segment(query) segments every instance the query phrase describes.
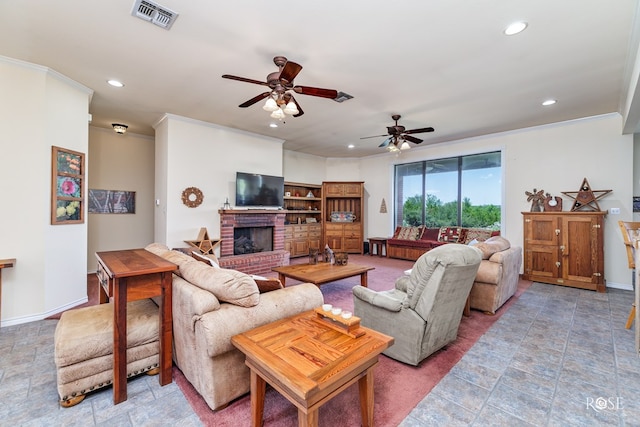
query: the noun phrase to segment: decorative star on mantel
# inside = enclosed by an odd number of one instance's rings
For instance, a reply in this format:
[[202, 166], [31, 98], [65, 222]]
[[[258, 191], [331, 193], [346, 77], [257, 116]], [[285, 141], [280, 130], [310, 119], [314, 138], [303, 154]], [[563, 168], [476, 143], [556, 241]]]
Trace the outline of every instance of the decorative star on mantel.
[[206, 227], [202, 227], [199, 232], [198, 236], [196, 240], [185, 240], [185, 242], [199, 250], [203, 255], [214, 254], [215, 249], [220, 243], [222, 239], [210, 239], [207, 231]]
[[[571, 211], [587, 210], [588, 211], [595, 211], [599, 212], [600, 208], [597, 201], [604, 196], [613, 190], [592, 190], [586, 178], [584, 178], [579, 191], [569, 192], [561, 192], [564, 194], [573, 199], [574, 201]], [[601, 193], [597, 195], [594, 193]]]

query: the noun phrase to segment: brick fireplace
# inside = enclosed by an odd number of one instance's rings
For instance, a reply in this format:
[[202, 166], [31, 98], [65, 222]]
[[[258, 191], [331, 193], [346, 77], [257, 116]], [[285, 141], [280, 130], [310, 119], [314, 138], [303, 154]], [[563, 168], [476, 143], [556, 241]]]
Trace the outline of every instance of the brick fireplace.
[[[284, 250], [284, 227], [285, 215], [284, 211], [268, 210], [220, 210], [220, 233], [221, 239], [219, 263], [221, 267], [238, 270], [248, 274], [264, 275], [270, 272], [272, 267], [289, 265], [289, 252]], [[272, 250], [249, 253], [241, 255], [234, 255], [234, 232], [235, 228], [273, 229]]]

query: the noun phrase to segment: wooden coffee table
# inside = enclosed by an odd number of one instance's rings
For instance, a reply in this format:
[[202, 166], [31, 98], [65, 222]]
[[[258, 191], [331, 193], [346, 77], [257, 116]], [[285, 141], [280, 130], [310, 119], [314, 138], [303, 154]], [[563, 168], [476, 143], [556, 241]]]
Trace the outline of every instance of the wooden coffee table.
[[272, 271], [278, 272], [281, 283], [285, 286], [285, 282], [287, 277], [305, 282], [309, 282], [319, 286], [323, 284], [350, 277], [360, 275], [361, 286], [367, 287], [367, 272], [376, 268], [374, 267], [364, 266], [350, 263], [346, 265], [337, 265], [323, 262], [316, 264], [304, 264], [276, 267], [272, 268]]
[[310, 311], [262, 326], [232, 337], [232, 343], [246, 355], [246, 363], [251, 373], [251, 397], [252, 427], [262, 426], [265, 393], [267, 382], [298, 408], [298, 426], [318, 426], [318, 408], [358, 381], [362, 426], [373, 426], [374, 393], [373, 388], [373, 367], [377, 364], [379, 354], [393, 344], [393, 338], [370, 329], [359, 326], [359, 319], [352, 316], [351, 320], [358, 322], [355, 329], [349, 327], [342, 331], [333, 320], [325, 319], [317, 313], [323, 311], [319, 308], [314, 311]]

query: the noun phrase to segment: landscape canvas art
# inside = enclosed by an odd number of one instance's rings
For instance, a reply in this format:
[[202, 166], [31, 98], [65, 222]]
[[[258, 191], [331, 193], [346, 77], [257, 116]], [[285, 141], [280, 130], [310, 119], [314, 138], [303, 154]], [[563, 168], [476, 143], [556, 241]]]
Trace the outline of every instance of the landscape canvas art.
[[109, 190], [89, 189], [88, 206], [89, 213], [102, 214], [135, 214], [135, 192], [129, 191]]

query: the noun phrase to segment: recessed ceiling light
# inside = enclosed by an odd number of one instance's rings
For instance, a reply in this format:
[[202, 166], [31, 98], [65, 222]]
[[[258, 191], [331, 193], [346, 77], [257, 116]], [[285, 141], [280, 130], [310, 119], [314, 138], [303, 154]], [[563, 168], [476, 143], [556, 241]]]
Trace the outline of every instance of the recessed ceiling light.
[[504, 30], [504, 34], [507, 35], [514, 35], [519, 33], [526, 29], [528, 25], [527, 23], [523, 21], [518, 21], [520, 22], [515, 22], [511, 24]]
[[549, 99], [542, 102], [543, 107], [544, 106], [549, 106], [555, 104], [557, 101], [554, 99]]
[[355, 148], [355, 145], [354, 144], [350, 144], [349, 143], [348, 148], [351, 149]]
[[279, 126], [275, 123], [271, 123], [268, 125], [272, 128], [276, 128]]
[[110, 85], [115, 87], [119, 87], [119, 88], [124, 86], [124, 84], [119, 81], [111, 79], [107, 81]]

